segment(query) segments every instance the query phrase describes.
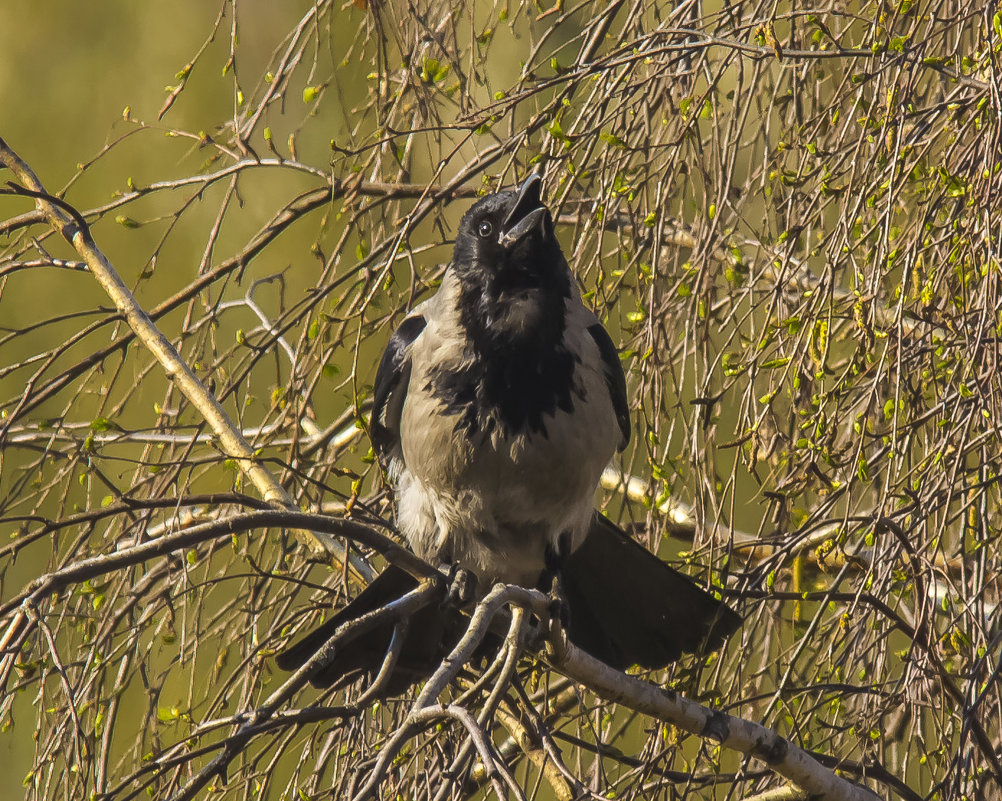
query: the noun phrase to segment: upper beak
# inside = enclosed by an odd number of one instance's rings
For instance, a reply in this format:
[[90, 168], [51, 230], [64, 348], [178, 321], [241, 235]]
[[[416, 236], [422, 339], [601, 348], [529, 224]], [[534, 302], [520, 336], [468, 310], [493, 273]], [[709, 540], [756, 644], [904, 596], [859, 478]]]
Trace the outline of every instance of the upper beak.
[[532, 231], [537, 229], [544, 233], [547, 226], [552, 225], [549, 213], [540, 198], [541, 178], [537, 173], [526, 178], [520, 189], [514, 205], [502, 225], [502, 232], [498, 242], [503, 246], [509, 247], [526, 236]]

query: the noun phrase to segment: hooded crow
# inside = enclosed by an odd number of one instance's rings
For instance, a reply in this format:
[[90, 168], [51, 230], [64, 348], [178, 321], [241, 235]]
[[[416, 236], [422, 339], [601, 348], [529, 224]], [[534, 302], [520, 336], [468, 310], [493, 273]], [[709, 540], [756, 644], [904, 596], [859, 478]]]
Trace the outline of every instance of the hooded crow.
[[[541, 200], [541, 178], [532, 174], [517, 191], [504, 191], [482, 198], [467, 211], [459, 224], [453, 258], [435, 295], [414, 309], [391, 337], [377, 371], [370, 433], [375, 452], [395, 488], [397, 525], [416, 554], [432, 564], [452, 563], [474, 574], [481, 594], [497, 582], [548, 589], [553, 578], [564, 606], [567, 635], [572, 642], [613, 667], [663, 668], [685, 652], [714, 649], [740, 625], [740, 618], [717, 599], [656, 557], [594, 509], [594, 495], [604, 467], [629, 441], [631, 428], [625, 377], [616, 348], [600, 321], [584, 304], [555, 234], [552, 216]], [[410, 623], [389, 690], [399, 689], [430, 674], [462, 633], [462, 617], [456, 608], [424, 608]], [[279, 666], [292, 670], [308, 660], [344, 623], [399, 597], [417, 585], [404, 571], [390, 567], [343, 610], [279, 657]], [[390, 624], [346, 645], [311, 681], [325, 687], [380, 668], [393, 630]]]

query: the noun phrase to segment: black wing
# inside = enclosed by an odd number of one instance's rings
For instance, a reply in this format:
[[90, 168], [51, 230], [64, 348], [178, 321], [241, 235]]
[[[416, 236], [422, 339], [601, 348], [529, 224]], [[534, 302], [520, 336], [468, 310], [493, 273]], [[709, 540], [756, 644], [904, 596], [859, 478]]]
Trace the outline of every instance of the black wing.
[[390, 338], [377, 370], [374, 387], [374, 403], [370, 426], [370, 437], [377, 456], [383, 460], [390, 455], [399, 443], [399, 423], [410, 372], [409, 347], [426, 326], [426, 319], [419, 314], [405, 319]]
[[598, 346], [603, 363], [606, 382], [610, 393], [617, 419], [622, 435], [618, 450], [622, 451], [628, 443], [631, 435], [631, 427], [625, 377], [617, 350], [610, 336], [600, 323], [596, 323], [587, 329]]

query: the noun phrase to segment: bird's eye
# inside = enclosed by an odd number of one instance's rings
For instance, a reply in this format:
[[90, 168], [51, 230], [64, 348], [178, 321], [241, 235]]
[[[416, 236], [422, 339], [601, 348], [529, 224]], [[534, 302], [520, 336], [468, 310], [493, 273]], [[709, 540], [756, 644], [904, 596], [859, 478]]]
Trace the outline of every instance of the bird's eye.
[[490, 222], [485, 220], [480, 223], [478, 227], [478, 232], [481, 237], [486, 238], [490, 236], [493, 232], [493, 226]]

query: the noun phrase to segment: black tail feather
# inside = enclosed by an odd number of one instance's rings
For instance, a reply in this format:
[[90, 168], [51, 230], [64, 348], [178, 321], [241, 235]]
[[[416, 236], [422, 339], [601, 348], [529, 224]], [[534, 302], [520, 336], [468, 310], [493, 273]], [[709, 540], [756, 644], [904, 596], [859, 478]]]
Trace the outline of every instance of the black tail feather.
[[[605, 518], [598, 514], [582, 546], [561, 561], [560, 582], [567, 606], [567, 635], [575, 645], [620, 671], [636, 664], [645, 668], [661, 668], [677, 660], [684, 653], [714, 650], [741, 624], [741, 618], [720, 601], [656, 557]], [[433, 603], [412, 615], [396, 666], [382, 692], [392, 696], [431, 675], [458, 641], [470, 621], [453, 605]], [[391, 565], [346, 607], [280, 654], [275, 661], [282, 670], [292, 671], [303, 665], [332, 637], [341, 625], [397, 599], [417, 587], [417, 581], [404, 571]], [[310, 682], [316, 687], [325, 688], [343, 684], [366, 674], [375, 675], [383, 663], [394, 628], [389, 623], [348, 642]]]
[[[458, 610], [433, 603], [420, 609], [409, 617], [407, 634], [401, 645], [400, 657], [384, 689], [386, 695], [398, 694], [412, 684], [427, 678], [441, 662], [461, 635], [464, 620]], [[305, 664], [335, 633], [340, 626], [400, 598], [417, 587], [417, 581], [403, 570], [390, 565], [350, 603], [331, 618], [278, 655], [275, 662], [282, 670], [293, 671]], [[387, 623], [345, 644], [328, 664], [310, 679], [314, 687], [326, 688], [346, 683], [368, 673], [375, 674], [383, 663], [393, 632], [393, 623]]]
[[568, 609], [568, 638], [576, 645], [607, 664], [621, 670], [636, 664], [646, 668], [660, 668], [677, 660], [683, 653], [714, 650], [740, 625], [741, 619], [735, 612], [637, 543], [606, 518], [597, 514], [583, 545], [562, 560], [561, 582]]

